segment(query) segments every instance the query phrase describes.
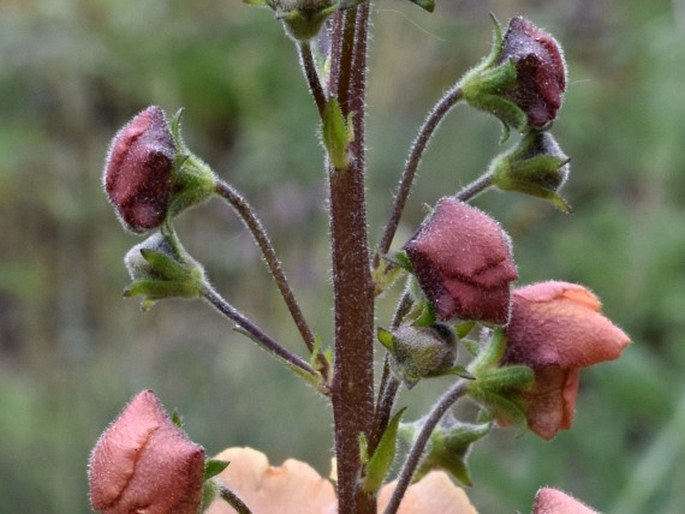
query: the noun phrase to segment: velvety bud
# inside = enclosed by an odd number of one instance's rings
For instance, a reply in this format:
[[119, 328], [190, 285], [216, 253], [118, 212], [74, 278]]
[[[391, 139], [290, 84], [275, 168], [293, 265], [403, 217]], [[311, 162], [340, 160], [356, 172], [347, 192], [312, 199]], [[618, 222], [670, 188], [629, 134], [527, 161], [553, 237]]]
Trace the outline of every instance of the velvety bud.
[[457, 353], [455, 333], [446, 325], [440, 323], [425, 327], [403, 326], [392, 332], [392, 341], [390, 350], [393, 356], [398, 373], [409, 388], [413, 387], [420, 379], [426, 377], [437, 376], [450, 370], [454, 367]]
[[94, 509], [105, 514], [127, 514], [138, 512], [149, 514], [197, 514], [201, 502], [204, 477], [204, 451], [202, 447], [194, 443], [169, 419], [157, 397], [150, 391], [143, 391], [133, 398], [109, 428], [102, 434], [91, 453], [88, 472], [89, 476], [91, 502]]
[[[530, 429], [545, 439], [552, 439], [559, 430], [570, 428], [572, 423], [581, 369], [600, 362], [618, 358], [630, 341], [628, 336], [601, 313], [601, 302], [592, 292], [580, 285], [563, 282], [550, 281], [536, 284], [514, 290], [512, 297], [512, 313], [510, 321], [506, 328], [507, 345], [502, 364], [522, 364], [533, 369], [535, 376], [532, 388], [518, 393]], [[497, 420], [506, 425], [507, 420]]]
[[559, 490], [548, 487], [544, 487], [537, 492], [533, 508], [533, 514], [597, 514], [597, 512], [571, 496]]
[[159, 107], [151, 106], [138, 114], [117, 133], [112, 142], [106, 161], [104, 172], [104, 183], [108, 197], [124, 226], [133, 232], [140, 233], [159, 227], [167, 217], [173, 190], [173, 169], [177, 150], [164, 113]]
[[495, 36], [491, 53], [481, 64], [466, 74], [460, 85], [464, 99], [477, 108], [491, 113], [499, 117], [506, 126], [512, 126], [523, 133], [527, 128], [542, 129], [554, 120], [563, 100], [563, 96], [566, 86], [566, 68], [561, 48], [553, 37], [522, 17], [516, 17], [511, 20], [505, 35], [503, 37], [499, 24], [495, 23]]
[[516, 68], [516, 84], [508, 94], [512, 99], [526, 114], [530, 125], [535, 128], [542, 128], [555, 118], [558, 110], [561, 106], [566, 86], [566, 67], [561, 48], [553, 37], [523, 17], [516, 17], [511, 19], [503, 41], [503, 48], [498, 62], [513, 61]]
[[549, 132], [531, 131], [511, 150], [495, 158], [492, 163], [490, 168], [493, 184], [505, 191], [516, 191], [548, 200], [565, 212], [570, 212], [570, 207], [558, 193], [565, 182], [570, 170], [569, 159], [563, 152], [554, 138]]
[[339, 5], [335, 2], [328, 0], [266, 0], [267, 4], [274, 9], [277, 18], [281, 19], [288, 35], [297, 41], [308, 41], [317, 36], [326, 20], [335, 12], [339, 9]]
[[508, 236], [496, 221], [481, 211], [451, 197], [446, 197], [439, 201], [433, 213], [404, 247], [420, 286], [433, 306], [440, 319], [447, 320], [457, 316], [461, 318], [503, 324], [508, 321], [510, 306], [510, 283], [518, 278], [517, 270], [513, 259], [510, 240]]

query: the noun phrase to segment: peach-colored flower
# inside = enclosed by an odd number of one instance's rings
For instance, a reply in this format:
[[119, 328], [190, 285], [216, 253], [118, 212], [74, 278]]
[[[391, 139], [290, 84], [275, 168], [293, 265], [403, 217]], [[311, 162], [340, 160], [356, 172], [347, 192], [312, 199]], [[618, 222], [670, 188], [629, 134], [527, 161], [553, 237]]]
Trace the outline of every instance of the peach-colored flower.
[[602, 314], [600, 301], [592, 292], [580, 285], [565, 282], [549, 281], [517, 289], [512, 293], [512, 315], [506, 330], [507, 348], [503, 364], [525, 364], [535, 371], [535, 381], [532, 389], [520, 393], [529, 427], [535, 433], [546, 439], [552, 439], [560, 429], [569, 429], [572, 423], [581, 368], [604, 361], [616, 359], [630, 342], [629, 337]]
[[152, 391], [143, 391], [133, 398], [114, 422], [100, 437], [90, 456], [89, 475], [91, 503], [95, 510], [108, 514], [129, 514], [139, 512], [150, 514], [197, 514], [200, 505], [204, 478], [204, 449], [189, 440], [183, 432], [170, 421], [158, 399]]
[[596, 514], [598, 513], [576, 499], [559, 490], [548, 487], [544, 487], [537, 492], [533, 508], [533, 514]]
[[[255, 514], [277, 513], [282, 514], [335, 514], [337, 510], [337, 501], [333, 484], [321, 476], [307, 464], [290, 458], [280, 467], [270, 466], [265, 454], [249, 448], [230, 448], [217, 455], [217, 459], [230, 461], [230, 465], [219, 475], [219, 479], [243, 500]], [[399, 509], [398, 514], [477, 514], [462, 489], [454, 485], [444, 472], [431, 472], [414, 485], [410, 486]], [[234, 514], [233, 508], [218, 498], [209, 507], [207, 514]], [[380, 489], [379, 498], [379, 512], [387, 505], [395, 486], [393, 482]]]
[[481, 211], [451, 197], [445, 197], [438, 202], [432, 215], [404, 247], [420, 285], [442, 320], [447, 320], [455, 316], [463, 318], [503, 324], [508, 320], [510, 308], [510, 282], [518, 278], [518, 273], [513, 259], [509, 237], [496, 221]]

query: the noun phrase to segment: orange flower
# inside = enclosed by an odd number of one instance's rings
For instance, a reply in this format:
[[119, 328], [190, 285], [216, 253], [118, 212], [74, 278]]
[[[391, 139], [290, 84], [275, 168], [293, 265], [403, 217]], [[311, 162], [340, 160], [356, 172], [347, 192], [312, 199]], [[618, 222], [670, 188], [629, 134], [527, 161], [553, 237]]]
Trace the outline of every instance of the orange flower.
[[581, 502], [563, 492], [552, 488], [546, 487], [539, 490], [536, 496], [533, 508], [533, 514], [598, 514]]
[[94, 509], [107, 514], [129, 514], [135, 512], [145, 512], [149, 514], [197, 514], [200, 505], [204, 478], [204, 449], [189, 440], [183, 432], [170, 421], [158, 399], [152, 391], [143, 391], [133, 398], [114, 422], [100, 437], [90, 456], [89, 475], [91, 502]]
[[[230, 465], [219, 476], [220, 480], [243, 500], [254, 513], [305, 514], [336, 514], [337, 502], [333, 484], [321, 476], [307, 464], [290, 458], [280, 467], [270, 466], [265, 454], [249, 448], [230, 448], [217, 455], [217, 459], [230, 461]], [[399, 509], [398, 514], [476, 514], [464, 491], [453, 484], [444, 472], [431, 472], [414, 485], [410, 486]], [[234, 510], [226, 503], [217, 499], [209, 507], [206, 514], [234, 514]], [[384, 509], [391, 496], [395, 486], [395, 481], [382, 488], [379, 494], [379, 512]]]
[[630, 341], [627, 335], [601, 314], [601, 303], [595, 295], [582, 286], [564, 282], [549, 281], [532, 285], [514, 290], [512, 297], [512, 317], [506, 329], [508, 342], [503, 364], [525, 364], [535, 371], [535, 381], [532, 389], [519, 393], [529, 427], [533, 432], [546, 439], [552, 439], [559, 430], [571, 428], [581, 368], [604, 361], [618, 358]]

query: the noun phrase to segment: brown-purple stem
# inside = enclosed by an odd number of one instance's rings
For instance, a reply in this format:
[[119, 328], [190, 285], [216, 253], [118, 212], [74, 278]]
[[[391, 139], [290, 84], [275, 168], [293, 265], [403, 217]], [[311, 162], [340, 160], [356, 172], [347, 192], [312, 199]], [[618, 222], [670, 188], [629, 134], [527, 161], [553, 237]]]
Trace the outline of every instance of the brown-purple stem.
[[331, 73], [328, 91], [332, 98], [337, 98], [346, 119], [352, 113], [354, 140], [349, 147], [350, 163], [346, 169], [338, 169], [328, 163], [329, 195], [329, 215], [334, 292], [335, 342], [335, 358], [332, 392], [337, 470], [338, 513], [343, 514], [371, 514], [376, 512], [376, 498], [361, 491], [360, 435], [365, 434], [368, 440], [373, 420], [374, 405], [373, 388], [374, 287], [370, 272], [365, 193], [364, 105], [366, 88], [366, 51], [369, 8], [369, 2], [365, 2], [358, 7], [337, 13], [333, 16], [331, 39]]

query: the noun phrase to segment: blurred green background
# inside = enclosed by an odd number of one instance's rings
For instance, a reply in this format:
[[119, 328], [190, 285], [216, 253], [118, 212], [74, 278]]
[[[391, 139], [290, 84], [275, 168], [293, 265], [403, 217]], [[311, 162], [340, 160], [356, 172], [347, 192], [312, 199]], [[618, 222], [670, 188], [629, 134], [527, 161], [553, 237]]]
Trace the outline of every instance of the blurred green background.
[[[264, 450], [275, 464], [290, 456], [306, 460], [326, 475], [331, 461], [330, 414], [324, 402], [200, 302], [165, 301], [146, 314], [120, 296], [128, 281], [121, 256], [140, 239], [122, 231], [101, 190], [101, 168], [110, 138], [132, 115], [151, 103], [172, 111], [185, 106], [185, 134], [190, 146], [251, 199], [268, 227], [307, 315], [324, 340], [330, 340], [331, 318], [324, 190], [315, 114], [290, 44], [268, 11], [248, 7], [235, 0], [185, 2], [180, 0], [0, 0], [0, 513], [88, 513], [86, 464], [90, 447], [132, 394], [152, 387], [168, 408], [184, 413], [188, 433], [212, 453], [227, 446], [248, 445]], [[401, 0], [375, 2], [369, 101], [369, 208], [372, 238], [377, 239], [411, 139], [432, 103], [490, 48], [490, 10], [502, 20], [520, 12], [555, 34], [565, 47], [571, 77], [565, 104], [553, 131], [572, 161], [572, 175], [563, 193], [576, 211], [567, 217], [539, 200], [490, 192], [475, 202], [496, 215], [512, 235], [522, 283], [553, 278], [589, 284], [604, 301], [606, 313], [632, 336], [634, 343], [620, 360], [584, 371], [574, 428], [548, 443], [528, 434], [498, 430], [474, 451], [472, 500], [483, 513], [529, 512], [536, 488], [548, 484], [567, 490], [606, 513], [680, 513], [685, 505], [685, 144], [685, 3], [681, 0], [440, 0], [433, 16]], [[248, 236], [229, 209], [214, 201], [178, 218], [178, 231], [189, 250], [205, 264], [214, 283], [233, 302], [297, 352], [301, 345]], [[499, 148], [500, 127], [494, 119], [460, 106], [445, 122], [431, 146], [396, 243], [401, 244], [422, 219], [422, 206], [476, 178]], [[448, 384], [439, 380], [420, 385], [400, 399], [415, 419]], [[379, 307], [379, 323], [387, 322], [390, 300]]]

